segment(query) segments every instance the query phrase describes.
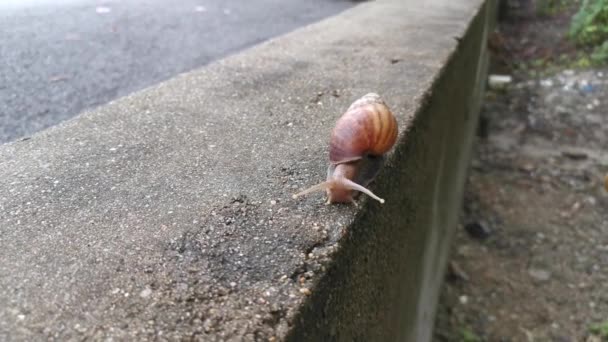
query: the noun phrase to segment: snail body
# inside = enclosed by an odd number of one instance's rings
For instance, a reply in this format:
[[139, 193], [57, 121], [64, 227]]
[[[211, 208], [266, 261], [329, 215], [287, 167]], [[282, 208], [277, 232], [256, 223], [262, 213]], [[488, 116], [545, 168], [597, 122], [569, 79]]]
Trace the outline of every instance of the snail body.
[[328, 168], [326, 181], [318, 184], [293, 196], [295, 198], [312, 192], [326, 190], [328, 199], [326, 203], [354, 203], [357, 192], [362, 192], [382, 203], [385, 202], [365, 187], [374, 179], [384, 161], [383, 155], [390, 150], [396, 141], [398, 133], [398, 127], [396, 119], [380, 96], [374, 93], [369, 93], [354, 102], [337, 122], [331, 133], [329, 155], [330, 164]]

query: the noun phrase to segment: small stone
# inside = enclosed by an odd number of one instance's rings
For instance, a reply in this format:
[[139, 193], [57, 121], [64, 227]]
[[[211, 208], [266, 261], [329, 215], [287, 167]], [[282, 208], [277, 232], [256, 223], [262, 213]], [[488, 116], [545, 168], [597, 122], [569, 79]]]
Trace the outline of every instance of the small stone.
[[470, 257], [474, 255], [473, 251], [471, 247], [466, 245], [462, 245], [457, 248], [457, 253], [459, 256], [466, 257]]
[[139, 297], [145, 298], [149, 297], [152, 293], [152, 290], [149, 288], [147, 287], [141, 291], [139, 295], [141, 296]]
[[522, 171], [527, 172], [531, 172], [535, 170], [535, 165], [531, 163], [524, 163], [518, 168]]
[[597, 199], [593, 196], [587, 196], [586, 198], [585, 196], [584, 202], [592, 206], [595, 206], [597, 203]]
[[490, 89], [498, 90], [503, 89], [505, 89], [512, 81], [512, 77], [509, 75], [490, 75], [488, 79], [488, 85]]
[[459, 265], [459, 264], [454, 261], [450, 261], [448, 265], [448, 273], [450, 278], [455, 280], [459, 280], [468, 281], [469, 277], [466, 273]]
[[485, 222], [481, 221], [478, 221], [474, 222], [468, 223], [464, 228], [471, 237], [476, 239], [483, 240], [487, 239], [492, 233], [491, 229], [488, 226]]
[[551, 79], [545, 79], [540, 81], [540, 85], [543, 87], [552, 87], [554, 83], [553, 82]]
[[230, 282], [229, 286], [230, 284], [230, 287], [236, 287], [237, 283], [235, 282]]
[[80, 333], [84, 333], [88, 330], [87, 329], [86, 327], [79, 324], [75, 324], [74, 327], [74, 329]]
[[299, 289], [299, 292], [307, 296], [310, 296], [311, 294], [311, 290], [307, 288], [304, 287]]
[[566, 157], [573, 160], [583, 160], [588, 158], [588, 154], [582, 151], [570, 150], [563, 150], [561, 154], [565, 157]]
[[551, 274], [549, 271], [541, 269], [529, 269], [528, 271], [529, 275], [537, 281], [543, 282], [547, 281], [551, 278]]
[[586, 83], [587, 84], [582, 84], [580, 87], [580, 91], [584, 93], [590, 93], [594, 92], [595, 88], [592, 84]]
[[560, 115], [565, 115], [570, 114], [570, 112], [566, 107], [559, 105], [558, 104], [555, 108], [555, 112]]
[[574, 203], [571, 208], [571, 214], [573, 214], [577, 212], [578, 212], [581, 207], [581, 203], [578, 201]]
[[276, 205], [277, 203], [277, 201], [275, 200], [271, 200], [270, 203], [272, 205]]
[[101, 14], [106, 14], [111, 12], [111, 8], [110, 7], [102, 6], [97, 6], [95, 10], [96, 10], [96, 13]]
[[459, 297], [459, 302], [464, 305], [466, 305], [467, 304], [469, 300], [468, 296], [464, 295], [463, 295]]
[[208, 318], [203, 323], [203, 328], [206, 333], [209, 333], [211, 331], [213, 323], [212, 320]]

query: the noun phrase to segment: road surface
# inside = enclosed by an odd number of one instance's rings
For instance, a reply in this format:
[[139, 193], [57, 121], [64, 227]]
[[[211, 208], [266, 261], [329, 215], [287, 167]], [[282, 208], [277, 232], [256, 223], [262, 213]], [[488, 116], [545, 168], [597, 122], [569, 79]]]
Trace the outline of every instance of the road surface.
[[2, 0], [0, 4], [0, 66], [0, 144], [19, 139], [70, 118], [83, 111], [202, 65], [270, 38], [339, 12], [353, 5], [353, 1], [341, 0], [182, 0], [178, 1], [160, 0], [97, 1], [93, 0]]

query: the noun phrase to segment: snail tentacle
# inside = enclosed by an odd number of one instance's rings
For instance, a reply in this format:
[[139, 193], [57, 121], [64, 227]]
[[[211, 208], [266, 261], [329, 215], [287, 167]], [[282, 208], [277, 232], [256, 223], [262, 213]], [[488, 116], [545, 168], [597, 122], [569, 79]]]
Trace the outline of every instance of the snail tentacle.
[[338, 184], [347, 189], [359, 191], [378, 201], [383, 204], [385, 200], [379, 197], [372, 192], [366, 188], [346, 178], [335, 178], [333, 181]]
[[330, 185], [331, 181], [325, 181], [323, 182], [315, 185], [311, 187], [293, 195], [292, 196], [293, 199], [297, 199], [296, 198], [313, 192], [326, 190]]

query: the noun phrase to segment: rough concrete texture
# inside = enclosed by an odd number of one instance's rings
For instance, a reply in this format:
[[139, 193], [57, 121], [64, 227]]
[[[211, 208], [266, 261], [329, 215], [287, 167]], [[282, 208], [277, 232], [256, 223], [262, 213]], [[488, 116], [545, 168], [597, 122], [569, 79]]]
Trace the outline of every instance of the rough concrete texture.
[[[0, 146], [0, 340], [152, 339], [251, 340], [259, 339], [324, 340], [428, 340], [452, 228], [458, 211], [485, 64], [486, 7], [482, 1], [436, 0], [427, 2], [388, 0], [365, 3], [334, 17], [109, 104], [25, 140]], [[387, 200], [384, 206], [364, 199], [359, 209], [344, 205], [325, 206], [321, 194], [293, 201], [290, 194], [325, 178], [328, 135], [335, 121], [355, 98], [372, 91], [380, 93], [396, 114], [402, 131], [397, 145], [372, 190]]]

